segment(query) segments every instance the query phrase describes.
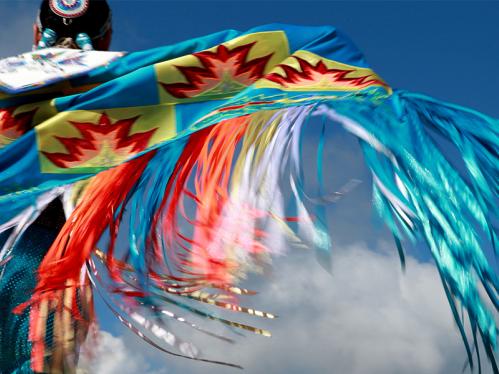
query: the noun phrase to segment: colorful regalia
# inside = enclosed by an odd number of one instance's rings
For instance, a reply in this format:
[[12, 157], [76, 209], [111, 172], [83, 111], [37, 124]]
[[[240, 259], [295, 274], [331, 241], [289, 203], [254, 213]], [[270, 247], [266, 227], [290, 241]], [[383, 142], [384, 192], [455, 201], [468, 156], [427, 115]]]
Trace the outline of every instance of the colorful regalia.
[[[272, 314], [240, 305], [240, 299], [252, 292], [237, 285], [245, 275], [262, 267], [283, 247], [310, 247], [326, 261], [332, 251], [324, 209], [332, 200], [322, 174], [331, 167], [324, 158], [326, 128], [339, 125], [357, 138], [366, 163], [371, 171], [374, 206], [392, 232], [403, 264], [405, 239], [425, 242], [433, 257], [472, 366], [481, 340], [495, 373], [496, 323], [498, 281], [495, 263], [497, 236], [493, 223], [497, 216], [499, 121], [478, 112], [407, 91], [393, 89], [371, 69], [358, 49], [334, 27], [308, 27], [273, 24], [243, 32], [228, 30], [168, 46], [128, 54], [79, 76], [0, 95], [0, 229], [2, 233], [0, 293], [2, 298], [1, 346], [10, 357], [0, 359], [4, 371], [67, 372], [74, 369], [79, 347], [93, 323], [92, 294], [98, 292], [120, 321], [147, 342], [166, 352], [196, 360], [210, 361], [193, 345], [175, 334], [175, 324], [181, 324], [224, 341], [229, 338], [211, 333], [208, 320], [267, 336], [269, 331], [231, 321], [217, 312], [221, 308], [262, 318], [275, 318]], [[303, 134], [312, 124], [322, 129], [316, 145], [317, 173], [315, 194], [305, 187], [303, 164]], [[67, 219], [44, 227], [44, 212], [55, 204], [64, 207]], [[203, 327], [189, 321], [190, 314], [207, 318]], [[471, 329], [467, 335], [461, 310], [465, 311]], [[17, 273], [29, 272], [20, 285]], [[82, 63], [76, 57], [66, 64]]]

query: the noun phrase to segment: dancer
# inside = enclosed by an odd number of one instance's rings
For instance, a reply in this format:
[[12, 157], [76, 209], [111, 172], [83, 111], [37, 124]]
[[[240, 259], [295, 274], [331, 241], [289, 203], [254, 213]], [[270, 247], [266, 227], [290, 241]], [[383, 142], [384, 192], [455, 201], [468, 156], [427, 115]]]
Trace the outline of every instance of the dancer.
[[[497, 274], [485, 249], [489, 245], [495, 252], [497, 211], [498, 121], [483, 114], [417, 94], [394, 89], [372, 70], [356, 47], [334, 27], [306, 27], [268, 24], [245, 32], [224, 31], [170, 46], [129, 54], [86, 75], [7, 96], [2, 102], [4, 123], [12, 126], [31, 121], [35, 126], [0, 150], [0, 208], [5, 213], [0, 223], [2, 230], [13, 230], [0, 258], [5, 269], [23, 260], [11, 243], [31, 235], [23, 231], [47, 203], [88, 181], [82, 193], [67, 203], [70, 214], [37, 269], [36, 285], [31, 295], [15, 303], [15, 313], [30, 314], [31, 369], [38, 372], [51, 370], [72, 331], [91, 322], [88, 280], [119, 319], [142, 339], [168, 353], [210, 362], [194, 345], [175, 334], [174, 324], [186, 324], [200, 333], [225, 341], [231, 338], [210, 332], [208, 321], [216, 321], [234, 329], [251, 331], [267, 337], [271, 332], [232, 321], [222, 311], [238, 312], [272, 320], [273, 314], [239, 305], [242, 297], [253, 293], [238, 286], [241, 279], [269, 262], [279, 247], [275, 243], [312, 248], [326, 259], [331, 247], [324, 209], [329, 200], [321, 173], [329, 166], [322, 159], [327, 127], [339, 125], [358, 138], [367, 165], [372, 172], [374, 205], [393, 234], [403, 263], [403, 239], [423, 241], [433, 256], [472, 366], [478, 357], [478, 334], [495, 373]], [[321, 136], [317, 144], [317, 195], [305, 188], [302, 151], [303, 133], [314, 123], [320, 118]], [[449, 150], [439, 138], [444, 138], [460, 151], [459, 167], [448, 161]], [[466, 310], [472, 333], [467, 337], [458, 308]], [[189, 322], [189, 314], [206, 317], [206, 327]], [[39, 102], [39, 92], [50, 92], [56, 99]], [[58, 330], [51, 327], [58, 316], [67, 323]], [[82, 313], [82, 299], [89, 307]]]
[[[29, 340], [29, 309], [17, 314], [11, 313], [15, 307], [29, 300], [37, 281], [37, 268], [65, 222], [62, 195], [58, 194], [28, 215], [24, 224], [24, 233], [16, 232], [16, 228], [6, 228], [0, 235], [0, 245], [7, 256], [3, 258], [0, 276], [0, 373], [31, 373], [31, 356], [33, 347]], [[34, 28], [34, 48], [39, 49], [50, 47], [90, 50], [108, 50], [111, 39], [111, 14], [107, 1], [65, 1], [43, 0]], [[85, 339], [89, 325], [84, 320], [89, 320], [92, 313], [90, 289], [79, 293], [78, 310], [82, 315], [78, 322], [71, 326], [67, 325], [70, 319], [65, 311], [45, 316], [47, 320], [47, 336], [53, 334], [53, 342], [48, 339], [48, 344], [54, 344], [51, 363], [44, 371], [69, 373], [74, 371], [78, 356], [79, 347]], [[28, 131], [34, 116], [33, 110], [11, 118], [12, 108], [0, 109], [0, 127], [4, 132], [4, 141], [11, 141], [12, 134], [9, 130], [10, 121], [19, 121], [23, 124], [17, 130]]]

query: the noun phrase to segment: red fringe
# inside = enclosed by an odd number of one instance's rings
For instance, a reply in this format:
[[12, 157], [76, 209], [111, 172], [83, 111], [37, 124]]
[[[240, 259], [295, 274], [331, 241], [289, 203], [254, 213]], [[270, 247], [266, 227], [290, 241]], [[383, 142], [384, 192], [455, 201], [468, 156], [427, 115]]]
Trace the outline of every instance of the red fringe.
[[[229, 199], [229, 185], [232, 166], [237, 147], [248, 127], [250, 119], [249, 115], [226, 120], [191, 135], [179, 159], [167, 186], [161, 206], [154, 218], [152, 228], [152, 236], [157, 257], [163, 261], [161, 247], [157, 238], [153, 233], [158, 231], [164, 234], [164, 239], [173, 263], [177, 264], [177, 270], [192, 277], [198, 277], [209, 284], [220, 285], [226, 285], [231, 283], [231, 278], [236, 266], [232, 261], [225, 259], [214, 259], [207, 249], [222, 215], [222, 211]], [[191, 220], [183, 214], [185, 219], [194, 225], [194, 232], [193, 237], [189, 238], [182, 234], [178, 227], [177, 218], [179, 211], [183, 213], [183, 201], [186, 196], [196, 204], [196, 220]], [[186, 187], [188, 180], [194, 175], [194, 192], [188, 191]], [[179, 253], [176, 248], [180, 249]]]
[[[27, 307], [31, 305], [30, 316], [30, 327], [29, 340], [33, 343], [32, 356], [32, 370], [43, 372], [45, 347], [46, 313], [61, 305], [62, 292], [73, 292], [73, 302], [71, 308], [72, 319], [81, 319], [80, 312], [76, 300], [77, 289], [82, 286], [80, 279], [81, 269], [94, 250], [105, 229], [109, 226], [113, 234], [117, 232], [116, 228], [118, 224], [115, 219], [115, 214], [127, 197], [155, 152], [150, 152], [117, 167], [103, 172], [94, 177], [87, 188], [83, 198], [62, 229], [41, 263], [39, 269], [38, 282], [31, 300], [17, 307], [13, 312], [20, 313]], [[112, 245], [108, 252], [108, 267], [113, 275], [118, 276], [119, 268], [115, 266], [112, 254], [113, 250]], [[93, 313], [85, 317], [93, 319]]]
[[[229, 201], [229, 184], [236, 150], [248, 127], [250, 120], [248, 115], [220, 122], [208, 128], [192, 133], [167, 184], [160, 207], [153, 218], [150, 237], [156, 261], [147, 260], [150, 265], [149, 273], [154, 279], [161, 276], [153, 269], [159, 264], [174, 263], [178, 271], [186, 276], [177, 278], [222, 288], [232, 285], [238, 265], [228, 258], [214, 258], [209, 249], [221, 221], [224, 208]], [[113, 257], [114, 246], [123, 210], [123, 204], [155, 152], [150, 152], [142, 156], [99, 174], [91, 181], [82, 200], [64, 226], [39, 267], [39, 280], [32, 299], [24, 305], [18, 307], [17, 312], [31, 304], [30, 339], [33, 343], [33, 369], [43, 368], [44, 344], [44, 326], [40, 325], [40, 307], [57, 298], [59, 292], [69, 287], [75, 289], [79, 286], [80, 271], [95, 248], [106, 228], [110, 227], [111, 241], [105, 259], [111, 277], [120, 284], [124, 264]], [[254, 229], [253, 235], [254, 241], [246, 244], [248, 253], [258, 253], [266, 250], [257, 240], [266, 234], [260, 230]], [[179, 212], [195, 227], [192, 239], [182, 234], [177, 222]], [[196, 207], [196, 218], [191, 221], [184, 211], [184, 198], [192, 200]], [[158, 233], [162, 234], [170, 258], [164, 258]], [[131, 293], [118, 287], [116, 291], [129, 296], [145, 296], [142, 292]], [[186, 184], [194, 176], [194, 192], [188, 191]], [[78, 315], [78, 308], [76, 304], [72, 309], [72, 316]], [[172, 279], [177, 275], [167, 270]], [[254, 217], [262, 216], [261, 212], [255, 212]], [[229, 245], [238, 245], [241, 243], [225, 243]]]
[[[73, 280], [77, 285], [81, 269], [92, 252], [96, 247], [105, 229], [109, 226], [116, 233], [115, 215], [127, 196], [138, 180], [150, 160], [154, 156], [154, 152], [150, 152], [144, 155], [112, 169], [102, 172], [92, 179], [81, 201], [69, 218], [41, 263], [39, 270], [39, 281], [35, 290], [35, 295], [41, 295], [65, 288], [67, 280]], [[110, 247], [107, 258], [111, 269], [116, 267], [112, 263], [113, 247]]]

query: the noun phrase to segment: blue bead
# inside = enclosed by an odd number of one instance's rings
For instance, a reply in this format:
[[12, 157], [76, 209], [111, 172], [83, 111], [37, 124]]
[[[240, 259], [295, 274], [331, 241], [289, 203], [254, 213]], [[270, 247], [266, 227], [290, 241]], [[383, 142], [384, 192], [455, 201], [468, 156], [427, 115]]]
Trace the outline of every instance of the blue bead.
[[47, 28], [43, 30], [42, 36], [37, 46], [37, 49], [40, 49], [47, 48], [54, 45], [56, 42], [57, 38], [57, 34], [52, 29], [48, 28]]
[[76, 38], [76, 43], [77, 45], [80, 49], [88, 51], [89, 50], [93, 50], [91, 39], [88, 34], [84, 33], [79, 33]]

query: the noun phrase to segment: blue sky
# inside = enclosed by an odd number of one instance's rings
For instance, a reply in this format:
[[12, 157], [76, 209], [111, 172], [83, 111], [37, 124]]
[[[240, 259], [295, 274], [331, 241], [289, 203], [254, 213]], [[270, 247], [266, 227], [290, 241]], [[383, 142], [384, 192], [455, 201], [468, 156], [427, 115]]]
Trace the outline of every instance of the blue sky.
[[[373, 68], [393, 86], [430, 94], [437, 97], [473, 107], [491, 115], [499, 116], [499, 110], [494, 93], [499, 83], [499, 76], [493, 73], [499, 60], [499, 29], [497, 25], [499, 2], [463, 1], [387, 1], [383, 2], [373, 1], [236, 1], [154, 1], [110, 0], [114, 15], [115, 35], [113, 48], [119, 50], [137, 50], [176, 42], [192, 37], [230, 28], [244, 30], [260, 24], [276, 22], [316, 25], [332, 24], [346, 32], [365, 54]], [[0, 0], [0, 13], [5, 16], [4, 31], [0, 37], [0, 57], [25, 51], [31, 43], [31, 23], [38, 5], [38, 1]]]
[[[393, 246], [383, 229], [373, 222], [370, 210], [369, 177], [352, 139], [339, 133], [331, 146], [338, 167], [350, 170], [350, 175], [364, 182], [333, 208], [330, 216], [335, 247], [332, 275], [323, 271], [310, 254], [295, 253], [276, 260], [274, 272], [261, 287], [259, 296], [246, 302], [279, 314], [280, 319], [263, 324], [274, 332], [274, 338], [268, 339], [248, 336], [233, 346], [227, 347], [196, 337], [192, 337], [215, 358], [242, 363], [248, 373], [457, 373], [464, 361], [464, 350], [454, 326], [434, 268], [419, 247], [410, 251], [407, 274], [401, 274]], [[114, 13], [114, 50], [138, 50], [166, 44], [228, 28], [244, 30], [260, 24], [276, 22], [312, 25], [332, 24], [343, 30], [365, 54], [373, 69], [394, 87], [425, 93], [438, 98], [474, 108], [499, 118], [497, 65], [499, 61], [499, 2], [357, 1], [197, 1], [109, 1]], [[98, 303], [102, 328], [108, 332], [103, 337], [99, 362], [90, 364], [90, 372], [109, 374], [158, 373], [233, 373], [238, 371], [171, 358], [146, 347], [134, 336], [121, 328]], [[0, 0], [0, 13], [4, 20], [0, 43], [0, 56], [7, 56], [29, 50], [31, 41], [31, 25], [39, 2]]]

